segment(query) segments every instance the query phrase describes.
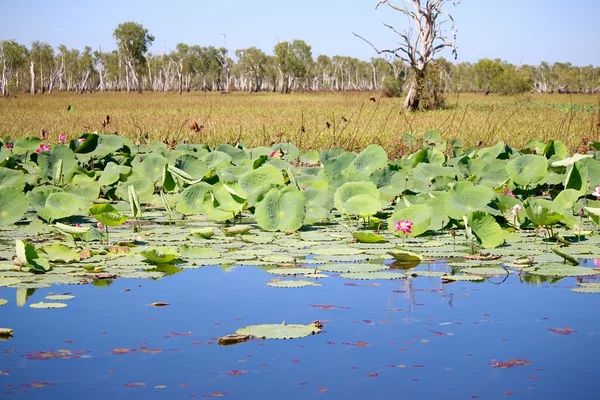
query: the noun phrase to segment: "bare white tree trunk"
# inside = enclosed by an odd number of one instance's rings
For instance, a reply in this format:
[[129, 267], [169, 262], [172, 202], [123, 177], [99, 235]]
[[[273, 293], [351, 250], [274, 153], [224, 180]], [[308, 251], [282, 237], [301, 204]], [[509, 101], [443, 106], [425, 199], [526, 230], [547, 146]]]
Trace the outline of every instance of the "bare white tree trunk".
[[35, 94], [35, 65], [33, 61], [30, 61], [30, 71], [31, 81], [30, 92], [31, 94]]

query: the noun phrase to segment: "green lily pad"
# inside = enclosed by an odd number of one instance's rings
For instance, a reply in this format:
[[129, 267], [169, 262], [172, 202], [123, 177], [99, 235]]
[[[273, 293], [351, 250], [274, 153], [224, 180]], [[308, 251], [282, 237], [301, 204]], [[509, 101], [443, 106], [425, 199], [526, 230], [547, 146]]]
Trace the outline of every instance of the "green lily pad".
[[0, 299], [0, 306], [2, 306], [8, 303], [8, 300], [1, 298]]
[[445, 276], [441, 276], [442, 280], [451, 281], [483, 281], [486, 279], [482, 276], [474, 275], [443, 275]]
[[91, 226], [84, 227], [80, 227], [68, 225], [60, 223], [55, 223], [54, 227], [63, 233], [71, 235], [80, 235], [88, 232], [91, 228]]
[[269, 231], [294, 232], [302, 227], [305, 215], [305, 201], [304, 197], [300, 191], [292, 187], [288, 187], [284, 189], [272, 188], [256, 206], [255, 211], [255, 216], [257, 224], [263, 229]]
[[284, 288], [298, 288], [310, 286], [321, 286], [313, 282], [302, 280], [285, 280], [283, 281], [279, 280], [275, 280], [267, 283], [266, 285], [271, 287]]
[[284, 323], [280, 324], [273, 324], [253, 325], [238, 329], [235, 333], [242, 335], [250, 335], [256, 338], [269, 339], [293, 339], [306, 337], [320, 332], [322, 329], [312, 324], [304, 325], [288, 324]]
[[[119, 214], [119, 213], [112, 205], [108, 204], [99, 204], [92, 206], [89, 210], [90, 214], [97, 220], [104, 225], [109, 226], [119, 226], [125, 222], [128, 218], [127, 216]], [[52, 196], [56, 194], [52, 194]]]
[[491, 267], [493, 268], [485, 267], [468, 267], [460, 270], [460, 272], [468, 274], [472, 274], [486, 277], [488, 276], [503, 275], [507, 275], [507, 270], [497, 267]]
[[63, 303], [58, 303], [38, 302], [40, 303], [36, 303], [30, 304], [30, 308], [42, 309], [59, 308], [63, 308], [67, 307], [67, 304]]
[[69, 300], [75, 298], [75, 296], [69, 295], [50, 295], [45, 297], [46, 300], [57, 301], [62, 301]]
[[509, 174], [512, 181], [519, 185], [525, 186], [530, 185], [528, 186], [534, 185], [543, 180], [547, 173], [548, 165], [548, 161], [545, 156], [527, 154], [526, 155], [522, 155], [511, 160], [506, 164], [506, 169]]
[[589, 282], [585, 283], [581, 283], [580, 286], [571, 289], [571, 291], [579, 293], [583, 293], [592, 294], [600, 293], [600, 282]]
[[547, 276], [561, 277], [574, 276], [572, 277], [581, 276], [585, 276], [600, 275], [600, 271], [595, 270], [588, 268], [578, 266], [574, 266], [559, 264], [545, 264], [545, 265], [523, 268], [523, 271], [529, 274]]
[[441, 277], [447, 274], [445, 272], [437, 271], [411, 271], [406, 273], [411, 276], [424, 277]]
[[423, 260], [423, 257], [420, 255], [409, 251], [399, 250], [401, 249], [397, 249], [393, 250], [387, 251], [387, 254], [391, 255], [395, 260], [403, 262], [410, 262], [417, 261], [419, 262]]
[[189, 235], [197, 239], [209, 239], [215, 235], [215, 232], [213, 228], [199, 228], [201, 229], [196, 229], [191, 231]]
[[319, 266], [319, 270], [330, 272], [357, 273], [364, 272], [373, 272], [380, 271], [390, 268], [385, 265], [381, 264], [355, 263], [331, 263]]
[[226, 236], [233, 236], [246, 234], [252, 230], [252, 226], [246, 225], [237, 225], [226, 228], [223, 228], [223, 232], [224, 232]]
[[344, 273], [339, 276], [346, 279], [361, 280], [393, 280], [406, 278], [406, 275], [397, 272], [381, 271], [374, 272], [366, 272]]
[[172, 248], [166, 247], [161, 247], [143, 251], [139, 253], [142, 256], [149, 262], [155, 264], [170, 263], [177, 259], [180, 255], [177, 250]]
[[65, 245], [61, 244], [55, 244], [42, 247], [41, 250], [50, 261], [55, 262], [69, 263], [79, 261], [80, 257], [79, 253]]
[[272, 274], [277, 275], [311, 275], [316, 274], [320, 272], [318, 269], [306, 268], [276, 268], [269, 270], [266, 272]]

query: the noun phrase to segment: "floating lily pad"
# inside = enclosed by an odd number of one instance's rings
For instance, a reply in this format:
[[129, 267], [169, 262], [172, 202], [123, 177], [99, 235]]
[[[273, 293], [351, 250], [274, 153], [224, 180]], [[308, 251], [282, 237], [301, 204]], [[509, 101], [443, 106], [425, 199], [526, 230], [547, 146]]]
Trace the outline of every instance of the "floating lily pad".
[[46, 300], [57, 301], [62, 301], [69, 300], [75, 298], [75, 296], [71, 295], [50, 295], [45, 297]]
[[192, 230], [189, 235], [197, 239], [209, 239], [215, 235], [215, 232], [213, 228], [203, 228], [194, 230]]
[[273, 324], [253, 325], [238, 329], [235, 333], [242, 335], [250, 335], [256, 338], [267, 339], [293, 339], [306, 337], [320, 332], [322, 328], [316, 327], [313, 323], [306, 325], [286, 324], [285, 322], [281, 324]]
[[319, 286], [319, 285], [315, 283], [310, 281], [300, 280], [283, 280], [285, 281], [277, 280], [273, 280], [275, 281], [271, 281], [266, 284], [268, 286], [280, 288], [299, 288], [309, 286]]
[[306, 268], [276, 268], [266, 271], [271, 274], [278, 275], [310, 275], [319, 273], [320, 271], [316, 269]]
[[572, 288], [571, 291], [579, 293], [583, 293], [592, 294], [600, 293], [600, 282], [588, 282], [586, 283], [581, 283], [579, 287], [575, 288]]
[[421, 255], [408, 251], [407, 251], [396, 249], [397, 250], [393, 250], [387, 251], [387, 254], [391, 255], [395, 260], [403, 262], [409, 262], [418, 261], [418, 262], [422, 261], [423, 257]]
[[224, 228], [223, 230], [225, 234], [225, 235], [229, 236], [242, 235], [247, 233], [251, 231], [252, 227], [248, 225], [237, 225], [232, 227]]
[[21, 282], [21, 280], [17, 278], [7, 277], [0, 277], [0, 287], [2, 287], [14, 285]]
[[384, 270], [389, 268], [382, 264], [355, 263], [329, 263], [319, 267], [320, 270], [331, 272], [358, 273], [375, 272]]
[[411, 271], [406, 273], [412, 276], [425, 277], [441, 277], [447, 274], [445, 272], [437, 271]]
[[385, 240], [385, 237], [383, 235], [379, 235], [372, 232], [364, 231], [359, 231], [357, 232], [352, 232], [352, 236], [358, 241], [364, 243], [375, 243], [380, 242]]
[[0, 306], [2, 306], [8, 303], [8, 301], [6, 299], [0, 298]]
[[406, 275], [396, 272], [380, 271], [375, 272], [367, 272], [345, 273], [340, 275], [340, 277], [348, 279], [359, 280], [390, 280], [401, 279], [406, 278]]
[[486, 277], [488, 276], [501, 275], [505, 275], [508, 273], [506, 269], [500, 268], [477, 267], [469, 267], [461, 269], [461, 273], [472, 274]]
[[69, 263], [79, 261], [80, 257], [79, 253], [65, 245], [61, 244], [52, 244], [54, 245], [44, 246], [41, 250], [50, 261], [55, 262]]
[[556, 277], [577, 276], [585, 276], [600, 275], [600, 271], [578, 266], [574, 266], [559, 264], [545, 264], [545, 265], [523, 268], [523, 271], [533, 275], [552, 276]]
[[453, 281], [482, 281], [486, 279], [482, 276], [474, 275], [444, 275], [443, 277], [442, 275], [442, 280]]
[[143, 251], [139, 253], [142, 256], [149, 262], [157, 264], [164, 263], [169, 263], [175, 260], [179, 257], [179, 253], [174, 249], [166, 247], [160, 247], [162, 248], [157, 248]]
[[38, 302], [40, 303], [36, 303], [30, 304], [31, 309], [32, 308], [43, 309], [58, 308], [62, 308], [67, 307], [67, 304], [63, 303], [58, 303]]

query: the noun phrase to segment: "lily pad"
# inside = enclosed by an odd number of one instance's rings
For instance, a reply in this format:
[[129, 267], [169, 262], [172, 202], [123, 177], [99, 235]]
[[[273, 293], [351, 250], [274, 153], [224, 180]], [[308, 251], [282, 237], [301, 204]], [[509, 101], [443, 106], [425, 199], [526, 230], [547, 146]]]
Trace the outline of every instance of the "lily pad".
[[339, 276], [346, 279], [361, 280], [393, 280], [406, 278], [406, 275], [397, 272], [381, 271], [374, 272], [367, 272], [345, 273]]
[[213, 228], [202, 228], [194, 230], [193, 229], [190, 233], [190, 237], [191, 236], [198, 239], [209, 239], [215, 235], [215, 232]]
[[75, 296], [71, 295], [50, 295], [45, 297], [46, 300], [57, 301], [62, 301], [69, 300], [75, 298]]
[[223, 228], [223, 232], [224, 232], [226, 236], [233, 236], [246, 234], [252, 230], [252, 226], [246, 225], [237, 225], [226, 228]]
[[180, 256], [176, 249], [165, 247], [161, 247], [140, 252], [139, 254], [143, 256], [148, 262], [156, 264], [167, 263], [173, 262], [175, 260]]
[[423, 260], [423, 257], [421, 255], [408, 251], [407, 251], [396, 249], [397, 250], [393, 250], [387, 251], [387, 254], [391, 255], [395, 260], [403, 262], [408, 262], [419, 261], [419, 262]]
[[600, 271], [595, 270], [588, 268], [578, 266], [574, 266], [559, 264], [545, 264], [545, 265], [523, 268], [523, 271], [535, 275], [561, 277], [574, 276], [572, 277], [581, 276], [585, 276], [600, 275]]
[[61, 244], [55, 244], [42, 247], [41, 250], [50, 261], [55, 262], [69, 263], [79, 261], [80, 257], [79, 253], [65, 245]]
[[590, 282], [588, 283], [582, 283], [576, 288], [572, 288], [571, 291], [579, 293], [595, 294], [600, 293], [600, 282]]
[[22, 193], [21, 189], [14, 187], [0, 187], [0, 226], [10, 225], [20, 220], [29, 207], [29, 202], [26, 196]]
[[242, 335], [250, 335], [256, 338], [269, 339], [293, 339], [306, 337], [320, 332], [321, 328], [312, 323], [305, 325], [289, 324], [289, 325], [284, 322], [281, 324], [273, 324], [253, 325], [238, 329], [235, 333]]
[[482, 281], [486, 279], [482, 276], [474, 275], [443, 275], [445, 276], [441, 276], [442, 280], [451, 281]]
[[313, 282], [302, 280], [275, 280], [267, 283], [266, 285], [271, 287], [284, 288], [298, 288], [310, 286], [321, 286]]
[[269, 270], [266, 272], [272, 274], [277, 275], [309, 275], [316, 274], [320, 272], [318, 269], [306, 268], [276, 268]]
[[6, 299], [0, 298], [0, 306], [2, 306], [8, 303], [8, 301]]
[[357, 263], [331, 263], [319, 266], [319, 270], [330, 272], [359, 273], [372, 272], [380, 271], [390, 268], [385, 265], [381, 264]]
[[36, 303], [30, 304], [30, 308], [42, 309], [59, 308], [63, 308], [67, 307], [67, 304], [63, 303], [58, 303], [38, 302], [40, 303]]

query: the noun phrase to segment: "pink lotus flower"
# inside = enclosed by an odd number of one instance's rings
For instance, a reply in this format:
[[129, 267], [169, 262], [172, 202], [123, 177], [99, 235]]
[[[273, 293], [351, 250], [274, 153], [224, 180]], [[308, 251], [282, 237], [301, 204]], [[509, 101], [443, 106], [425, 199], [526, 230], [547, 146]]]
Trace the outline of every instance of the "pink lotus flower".
[[501, 193], [507, 195], [508, 195], [514, 198], [515, 196], [513, 192], [508, 189], [506, 189]]
[[67, 136], [63, 133], [60, 133], [58, 139], [59, 137], [59, 141], [61, 144], [65, 144], [67, 140]]
[[269, 157], [274, 157], [277, 153], [277, 151], [272, 151], [269, 155]]
[[13, 144], [10, 142], [8, 142], [4, 144], [4, 147], [8, 148], [6, 149], [11, 149], [13, 148]]
[[412, 231], [413, 222], [406, 220], [401, 219], [395, 223], [395, 232], [401, 231], [402, 233], [406, 234], [410, 234]]
[[598, 199], [600, 199], [600, 186], [596, 186], [595, 189], [595, 191], [591, 194], [594, 196]]
[[48, 145], [46, 145], [42, 143], [36, 151], [38, 154], [44, 151], [48, 151], [52, 148]]
[[97, 227], [99, 230], [103, 230], [105, 227], [105, 225], [100, 222], [97, 223]]
[[80, 138], [76, 141], [78, 141], [78, 143], [84, 143], [86, 139], [84, 138]]
[[520, 212], [522, 211], [522, 206], [520, 204], [516, 204], [512, 209], [512, 215], [515, 216]]

